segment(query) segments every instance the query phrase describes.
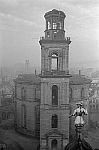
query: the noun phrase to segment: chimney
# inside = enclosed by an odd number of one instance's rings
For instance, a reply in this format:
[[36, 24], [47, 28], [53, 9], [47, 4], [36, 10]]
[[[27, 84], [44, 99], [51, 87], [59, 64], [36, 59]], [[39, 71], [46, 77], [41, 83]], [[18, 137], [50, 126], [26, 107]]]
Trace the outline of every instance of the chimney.
[[81, 70], [79, 70], [79, 77], [81, 74]]
[[35, 75], [37, 75], [36, 70], [35, 68]]
[[28, 74], [29, 72], [29, 62], [28, 58], [25, 62], [25, 73]]

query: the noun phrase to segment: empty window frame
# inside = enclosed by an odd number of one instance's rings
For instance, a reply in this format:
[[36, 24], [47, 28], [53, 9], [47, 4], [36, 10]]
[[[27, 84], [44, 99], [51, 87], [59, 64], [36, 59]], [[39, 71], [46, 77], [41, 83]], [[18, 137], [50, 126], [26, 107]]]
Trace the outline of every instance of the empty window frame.
[[56, 114], [52, 116], [52, 128], [58, 128], [58, 116]]
[[85, 94], [84, 92], [84, 88], [82, 88], [81, 91], [81, 98], [84, 98]]
[[51, 143], [51, 148], [53, 149], [57, 149], [57, 140], [55, 139], [53, 139]]
[[21, 107], [21, 126], [24, 128], [26, 128], [26, 107], [27, 106], [23, 105]]
[[58, 55], [57, 54], [53, 54], [51, 57], [52, 62], [51, 69], [54, 70], [58, 70]]
[[57, 85], [53, 85], [52, 88], [52, 105], [53, 105], [57, 106], [58, 104], [58, 86]]
[[21, 89], [21, 96], [22, 100], [25, 100], [26, 98], [26, 90], [23, 86]]

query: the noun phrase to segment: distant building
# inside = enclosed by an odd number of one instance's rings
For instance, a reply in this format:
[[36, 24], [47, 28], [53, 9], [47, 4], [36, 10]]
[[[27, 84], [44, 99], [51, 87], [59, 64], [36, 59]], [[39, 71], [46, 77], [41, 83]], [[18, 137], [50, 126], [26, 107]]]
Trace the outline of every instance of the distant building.
[[89, 101], [89, 128], [99, 128], [99, 83], [94, 82], [96, 83], [94, 83], [92, 82], [90, 94]]
[[14, 109], [15, 111], [14, 107], [15, 109], [14, 104], [14, 89], [13, 87], [8, 80], [3, 80], [4, 79], [6, 78], [3, 78], [2, 81], [0, 84], [0, 127], [3, 126], [1, 127], [9, 128], [13, 126], [14, 126]]
[[14, 107], [14, 103], [11, 103], [13, 104], [2, 106], [0, 106], [0, 127], [7, 128], [15, 127], [14, 126], [14, 115], [15, 111]]

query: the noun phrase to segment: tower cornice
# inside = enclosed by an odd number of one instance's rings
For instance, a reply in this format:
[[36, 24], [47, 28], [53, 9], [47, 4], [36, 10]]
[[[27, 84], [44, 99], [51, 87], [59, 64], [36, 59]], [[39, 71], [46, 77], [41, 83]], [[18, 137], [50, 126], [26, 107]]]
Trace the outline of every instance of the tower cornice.
[[54, 74], [50, 75], [47, 75], [43, 74], [45, 75], [38, 75], [42, 78], [70, 78], [72, 76], [70, 74], [58, 75], [59, 74], [53, 75]]
[[46, 44], [51, 44], [56, 43], [54, 44], [58, 43], [59, 45], [59, 43], [64, 44], [68, 44], [68, 46], [71, 42], [70, 37], [66, 37], [66, 39], [62, 40], [61, 39], [57, 40], [53, 39], [55, 40], [50, 40], [46, 39], [43, 37], [41, 37], [39, 43], [41, 44], [39, 45]]

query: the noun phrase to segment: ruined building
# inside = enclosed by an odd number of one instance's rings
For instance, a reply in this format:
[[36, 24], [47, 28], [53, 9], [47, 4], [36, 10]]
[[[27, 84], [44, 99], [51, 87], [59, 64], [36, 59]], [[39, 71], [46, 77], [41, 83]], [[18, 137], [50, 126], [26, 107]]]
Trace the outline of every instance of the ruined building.
[[30, 74], [20, 75], [18, 77], [15, 81], [15, 92], [16, 110], [15, 121], [16, 129], [20, 132], [34, 136], [39, 136], [40, 131], [40, 146], [42, 150], [49, 148], [49, 150], [55, 148], [59, 149], [63, 149], [69, 141], [71, 135], [73, 130], [72, 127], [72, 120], [69, 120], [69, 115], [74, 109], [76, 101], [84, 101], [84, 103], [87, 107], [88, 91], [89, 85], [91, 81], [80, 74], [76, 75], [69, 75], [69, 46], [71, 42], [70, 37], [65, 37], [64, 20], [66, 16], [64, 12], [53, 9], [53, 10], [46, 13], [45, 14], [46, 27], [45, 32], [45, 37], [40, 38], [39, 42], [41, 47], [41, 73], [39, 76]]

